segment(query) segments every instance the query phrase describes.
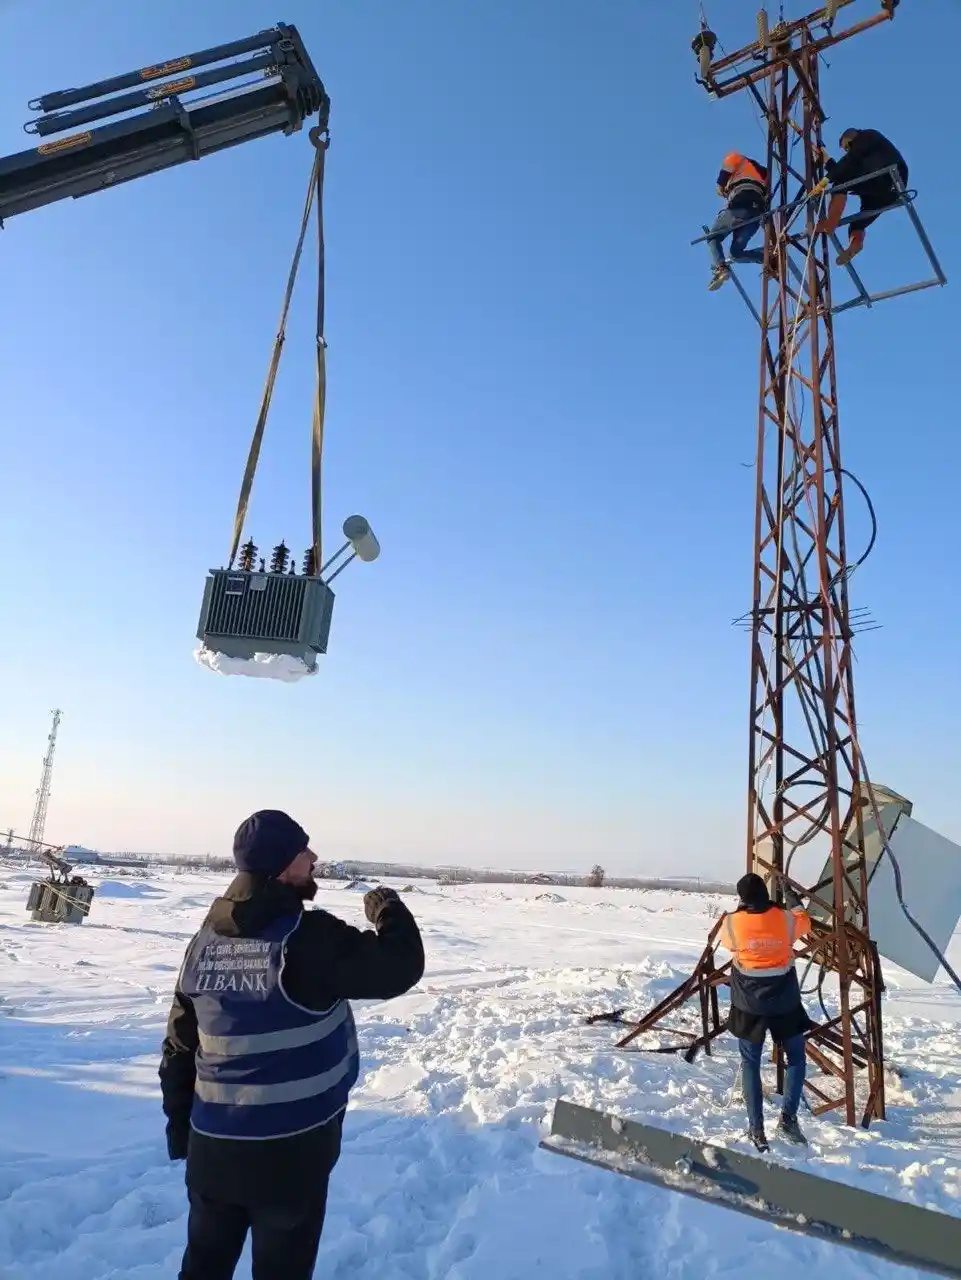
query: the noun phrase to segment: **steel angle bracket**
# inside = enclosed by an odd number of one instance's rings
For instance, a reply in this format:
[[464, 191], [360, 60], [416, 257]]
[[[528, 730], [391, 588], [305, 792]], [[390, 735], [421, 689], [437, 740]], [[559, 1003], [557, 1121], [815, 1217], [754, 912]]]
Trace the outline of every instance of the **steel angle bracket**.
[[[751, 313], [758, 326], [762, 326], [760, 314], [739, 279], [730, 260], [725, 259], [725, 265], [728, 270], [730, 279], [735, 286], [746, 306]], [[702, 223], [702, 228], [705, 234], [705, 238], [710, 234], [710, 228]], [[691, 243], [695, 244], [702, 242], [698, 240]]]
[[[847, 271], [858, 292], [858, 296], [833, 307], [832, 314], [838, 314], [861, 306], [872, 308], [876, 303], [934, 287], [944, 287], [947, 283], [947, 279], [937, 255], [915, 208], [913, 195], [904, 189], [896, 170], [891, 170], [891, 177], [899, 193], [898, 201], [881, 212], [890, 213], [900, 207], [904, 208], [920, 243], [933, 275], [926, 279], [885, 291], [873, 294], [868, 291], [852, 266], [847, 264]], [[845, 225], [857, 218], [857, 214], [842, 219], [841, 225]], [[841, 246], [836, 234], [831, 237], [835, 247], [840, 251]]]
[[948, 1277], [961, 1277], [961, 1218], [922, 1208], [766, 1160], [684, 1137], [675, 1133], [559, 1100], [555, 1107], [550, 1136], [539, 1144], [544, 1149], [767, 1221], [791, 1231], [878, 1257], [889, 1262]]

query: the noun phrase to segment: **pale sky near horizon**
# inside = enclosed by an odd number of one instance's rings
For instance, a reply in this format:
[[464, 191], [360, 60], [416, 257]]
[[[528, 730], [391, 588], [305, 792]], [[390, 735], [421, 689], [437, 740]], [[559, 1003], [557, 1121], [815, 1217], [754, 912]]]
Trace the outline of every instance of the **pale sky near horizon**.
[[[749, 636], [729, 624], [751, 606], [757, 335], [732, 289], [708, 294], [706, 254], [688, 243], [717, 209], [714, 180], [724, 151], [764, 145], [748, 99], [713, 102], [692, 82], [697, 6], [563, 0], [345, 0], [265, 6], [250, 0], [117, 7], [115, 0], [11, 0], [0, 12], [8, 63], [0, 83], [1, 152], [24, 149], [28, 99], [289, 22], [297, 24], [333, 99], [326, 199], [328, 310], [327, 539], [354, 510], [369, 516], [384, 553], [339, 577], [330, 649], [315, 680], [296, 686], [216, 677], [193, 662], [194, 635], [206, 569], [222, 564], [311, 161], [306, 136], [273, 137], [97, 195], [12, 218], [0, 236], [3, 414], [1, 531], [7, 552], [0, 661], [0, 827], [27, 831], [53, 706], [64, 709], [47, 837], [106, 850], [228, 852], [235, 825], [255, 807], [286, 807], [308, 828], [319, 855], [582, 870], [598, 859], [613, 873], [731, 875], [744, 862]], [[957, 473], [961, 466], [956, 377], [961, 251], [956, 231], [958, 188], [943, 139], [955, 116], [949, 48], [961, 38], [961, 4], [902, 4], [896, 22], [831, 53], [821, 78], [831, 144], [847, 125], [880, 127], [906, 152], [920, 211], [950, 284], [837, 322], [844, 462], [867, 484], [881, 520], [877, 549], [852, 582], [853, 604], [869, 606], [884, 628], [858, 639], [856, 678], [861, 739], [874, 777], [913, 798], [918, 820], [961, 841]], [[298, 294], [253, 502], [250, 531], [262, 548], [308, 543], [311, 298]], [[904, 219], [890, 218], [871, 231], [862, 271], [873, 289], [920, 279], [926, 267]], [[728, 49], [752, 39], [757, 2], [706, 3]], [[848, 540], [856, 551], [869, 534], [863, 506], [852, 492]]]

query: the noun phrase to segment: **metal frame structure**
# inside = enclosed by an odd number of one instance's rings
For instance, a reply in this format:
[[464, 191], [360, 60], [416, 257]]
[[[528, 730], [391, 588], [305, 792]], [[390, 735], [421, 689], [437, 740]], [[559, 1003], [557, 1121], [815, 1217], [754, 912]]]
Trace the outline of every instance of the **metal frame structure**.
[[[867, 176], [871, 178], [887, 175], [898, 192], [898, 199], [882, 211], [888, 213], [904, 207], [915, 231], [933, 275], [927, 279], [873, 294], [868, 291], [852, 263], [844, 265], [858, 295], [847, 301], [832, 305], [832, 316], [862, 306], [872, 308], [876, 303], [934, 287], [943, 287], [947, 280], [935, 250], [914, 207], [915, 193], [903, 186], [897, 168], [887, 170], [879, 170]], [[736, 275], [732, 262], [726, 262], [727, 268], [739, 294], [758, 325], [762, 325], [760, 314], [743, 285]], [[801, 272], [789, 252], [787, 256], [788, 269], [799, 284], [803, 283]], [[866, 179], [861, 178], [831, 187], [834, 192], [844, 192]], [[710, 229], [705, 224], [702, 228], [704, 234], [691, 242], [692, 246], [705, 243], [711, 238]], [[779, 211], [783, 215], [795, 214], [806, 199], [806, 195], [795, 204]], [[857, 212], [840, 219], [839, 227], [847, 225], [859, 217]], [[836, 233], [832, 233], [831, 240], [837, 252], [842, 250]], [[774, 214], [766, 214], [764, 221], [770, 221]], [[733, 224], [732, 230], [736, 229], [744, 222]]]
[[44, 834], [51, 792], [53, 768], [58, 732], [63, 713], [58, 709], [52, 712], [52, 724], [48, 739], [47, 750], [44, 758], [40, 785], [36, 794], [36, 801], [26, 846], [38, 853], [42, 852]]
[[[863, 810], [871, 804], [858, 745], [852, 672], [852, 616], [847, 598], [851, 568], [846, 545], [833, 316], [840, 311], [946, 281], [905, 191], [900, 192], [936, 273], [933, 280], [881, 295], [870, 295], [853, 272], [859, 298], [834, 307], [829, 256], [837, 238], [814, 233], [824, 202], [810, 195], [824, 176], [819, 71], [822, 51], [893, 18], [898, 0], [880, 0], [879, 12], [843, 30], [836, 29], [837, 13], [857, 0], [842, 0], [800, 19], [769, 28], [765, 11], [759, 13], [757, 42], [714, 62], [717, 39], [704, 23], [692, 46], [701, 66], [698, 81], [717, 99], [748, 90], [767, 120], [772, 209], [766, 220], [761, 309], [740, 290], [761, 328], [751, 680], [747, 869], [765, 876], [777, 901], [789, 886], [816, 907], [813, 933], [798, 950], [838, 979], [840, 1013], [808, 1033], [807, 1054], [823, 1074], [805, 1083], [814, 1114], [841, 1110], [847, 1123], [867, 1125], [885, 1114], [880, 960], [869, 929]], [[689, 1061], [727, 1028], [717, 999], [730, 967], [715, 964], [716, 927], [691, 975], [618, 1042], [624, 1048], [696, 1000], [700, 1013], [674, 1032], [685, 1042], [658, 1046], [659, 1052], [682, 1052]], [[826, 845], [833, 873], [831, 883], [806, 886], [793, 860], [814, 842]], [[778, 1056], [778, 1088], [783, 1089], [784, 1062]], [[623, 1021], [620, 1011], [591, 1019]]]
[[23, 126], [28, 134], [47, 140], [28, 150], [0, 159], [0, 229], [8, 218], [66, 198], [78, 198], [278, 131], [288, 135], [300, 130], [306, 118], [318, 113], [324, 130], [330, 103], [325, 89], [295, 26], [282, 23], [246, 38], [145, 67], [78, 88], [50, 93], [30, 101], [29, 109], [40, 114]]

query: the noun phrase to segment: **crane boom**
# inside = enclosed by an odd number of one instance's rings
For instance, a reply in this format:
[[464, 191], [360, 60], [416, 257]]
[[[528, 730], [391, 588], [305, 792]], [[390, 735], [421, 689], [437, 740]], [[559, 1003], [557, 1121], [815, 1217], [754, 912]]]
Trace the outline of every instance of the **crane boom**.
[[[276, 132], [290, 134], [300, 129], [305, 119], [319, 112], [321, 129], [326, 127], [330, 101], [296, 28], [282, 23], [253, 36], [88, 85], [46, 95], [31, 102], [30, 109], [42, 113], [24, 128], [41, 138], [125, 112], [140, 111], [99, 127], [59, 137], [0, 160], [0, 227], [7, 218], [62, 199], [79, 197]], [[183, 95], [224, 83], [226, 89], [216, 96], [183, 101]], [[258, 82], [229, 83], [253, 75], [259, 76]], [[256, 56], [212, 66], [251, 53]], [[198, 67], [213, 68], [196, 75]], [[118, 90], [131, 90], [112, 98]]]

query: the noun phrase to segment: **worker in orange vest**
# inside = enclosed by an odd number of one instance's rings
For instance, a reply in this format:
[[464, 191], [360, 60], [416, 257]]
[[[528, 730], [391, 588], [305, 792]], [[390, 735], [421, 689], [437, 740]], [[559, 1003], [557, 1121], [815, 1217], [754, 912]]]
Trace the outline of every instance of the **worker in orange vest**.
[[724, 157], [717, 181], [717, 191], [726, 199], [726, 206], [715, 220], [707, 241], [714, 265], [714, 271], [709, 286], [712, 291], [721, 287], [729, 277], [730, 271], [724, 260], [722, 246], [725, 238], [731, 234], [730, 260], [734, 262], [764, 264], [764, 249], [750, 249], [746, 247], [762, 225], [762, 219], [768, 205], [768, 171], [757, 161], [733, 151]]
[[759, 1151], [769, 1150], [764, 1125], [760, 1063], [767, 1032], [784, 1050], [787, 1062], [782, 1109], [776, 1135], [798, 1145], [807, 1145], [797, 1119], [805, 1075], [805, 1032], [815, 1025], [804, 1010], [795, 966], [794, 941], [810, 932], [812, 922], [794, 892], [786, 890], [787, 908], [772, 903], [764, 879], [751, 872], [737, 881], [738, 909], [723, 916], [717, 944], [734, 954], [730, 980], [731, 1003], [728, 1030], [738, 1038], [742, 1067], [742, 1077], [749, 1122], [749, 1138]]

